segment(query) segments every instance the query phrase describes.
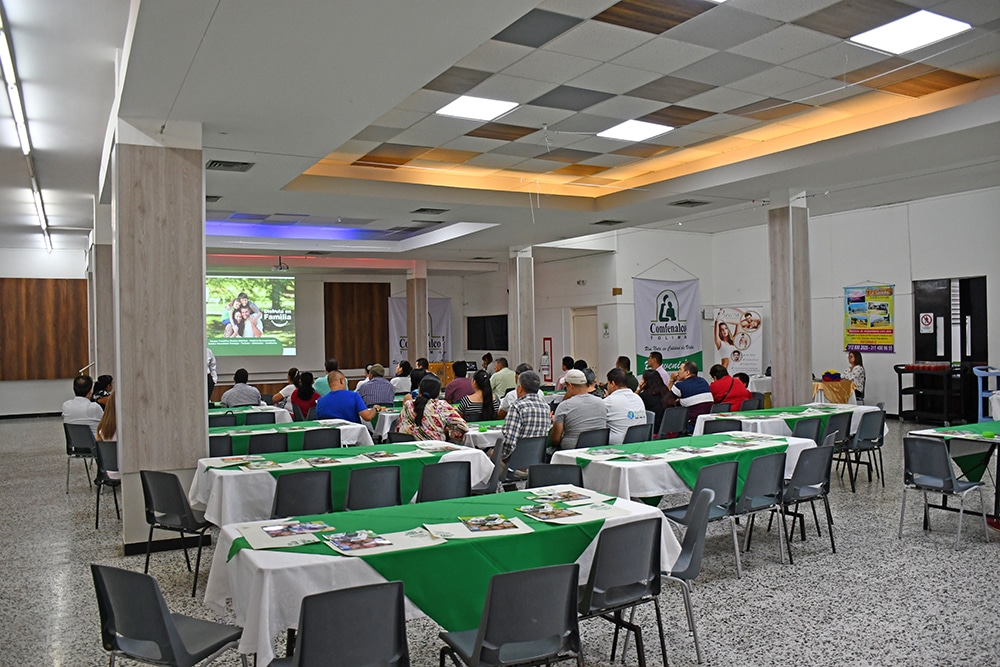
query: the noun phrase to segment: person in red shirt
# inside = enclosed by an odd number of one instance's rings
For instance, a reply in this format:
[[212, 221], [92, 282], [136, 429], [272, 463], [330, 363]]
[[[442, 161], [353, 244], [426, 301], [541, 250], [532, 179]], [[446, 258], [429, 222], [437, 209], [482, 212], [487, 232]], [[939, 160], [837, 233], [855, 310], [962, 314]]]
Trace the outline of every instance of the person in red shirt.
[[719, 363], [710, 367], [709, 374], [713, 380], [710, 387], [714, 403], [729, 403], [731, 411], [739, 411], [744, 401], [752, 398], [750, 392], [740, 380], [730, 376], [727, 369]]
[[298, 407], [303, 417], [307, 416], [310, 410], [315, 407], [320, 395], [314, 390], [313, 386], [314, 378], [312, 373], [308, 372], [302, 372], [297, 377], [295, 383], [297, 388], [292, 392], [289, 403]]

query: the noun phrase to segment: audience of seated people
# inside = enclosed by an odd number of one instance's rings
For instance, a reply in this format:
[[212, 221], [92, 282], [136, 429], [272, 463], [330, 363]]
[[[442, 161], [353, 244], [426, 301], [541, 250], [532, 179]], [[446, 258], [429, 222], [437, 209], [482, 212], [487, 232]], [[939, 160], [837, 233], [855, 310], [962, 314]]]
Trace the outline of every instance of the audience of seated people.
[[364, 384], [360, 384], [356, 390], [364, 401], [367, 407], [378, 405], [390, 407], [394, 404], [395, 389], [390, 381], [385, 379], [385, 370], [382, 365], [377, 363], [369, 366], [367, 372], [368, 379]]
[[693, 426], [699, 415], [709, 413], [714, 400], [708, 382], [698, 375], [698, 365], [691, 361], [683, 361], [679, 370], [672, 375], [668, 387], [679, 400], [681, 406], [688, 408], [689, 432], [693, 430]]
[[713, 381], [710, 385], [710, 390], [712, 394], [714, 403], [729, 403], [731, 411], [739, 411], [744, 401], [753, 398], [744, 383], [734, 376], [730, 376], [726, 367], [720, 364], [715, 364], [709, 370], [709, 374]]
[[410, 375], [412, 371], [412, 367], [408, 360], [402, 360], [397, 364], [394, 376], [390, 381], [396, 394], [402, 394], [409, 393], [413, 388], [411, 382]]
[[[501, 397], [499, 409], [497, 413], [497, 419], [504, 419], [510, 408], [517, 399], [517, 395], [515, 391], [509, 391]], [[520, 363], [515, 370], [515, 382], [522, 372], [533, 370], [532, 366], [526, 363]], [[539, 388], [538, 393], [539, 397], [544, 400], [544, 392]]]
[[621, 368], [615, 367], [607, 373], [607, 395], [604, 399], [606, 411], [607, 426], [610, 430], [609, 444], [622, 444], [626, 431], [632, 426], [646, 424], [646, 411], [642, 399], [627, 386], [625, 373]]
[[658, 435], [665, 408], [676, 406], [677, 399], [663, 382], [660, 374], [652, 369], [648, 369], [643, 372], [638, 394], [644, 405], [646, 410], [654, 413], [654, 433]]
[[327, 394], [319, 398], [316, 405], [316, 415], [318, 419], [340, 419], [359, 424], [373, 419], [381, 409], [381, 406], [368, 407], [357, 392], [347, 389], [347, 381], [345, 375], [339, 371], [333, 371], [328, 374], [330, 390]]
[[315, 408], [320, 397], [314, 388], [314, 379], [312, 373], [306, 371], [297, 375], [295, 388], [289, 398], [287, 408], [294, 413], [293, 406], [297, 407], [303, 419], [308, 416], [309, 412]]
[[474, 389], [473, 393], [462, 398], [459, 402], [459, 410], [466, 422], [479, 421], [490, 421], [496, 419], [500, 403], [499, 399], [493, 395], [488, 373], [481, 369], [475, 373], [472, 380]]
[[288, 369], [287, 378], [287, 384], [278, 392], [273, 395], [271, 400], [273, 405], [277, 407], [291, 409], [288, 404], [288, 400], [296, 388], [296, 380], [299, 374], [299, 370], [295, 367]]
[[445, 400], [452, 404], [457, 404], [462, 398], [471, 394], [475, 391], [472, 381], [467, 375], [468, 367], [465, 361], [456, 361], [452, 363], [452, 367], [454, 378], [445, 388]]
[[314, 385], [314, 389], [321, 397], [330, 391], [329, 376], [331, 372], [339, 370], [339, 364], [336, 358], [329, 358], [324, 364], [325, 374], [315, 380]]
[[519, 376], [516, 387], [517, 399], [506, 416], [502, 429], [503, 460], [507, 461], [521, 438], [544, 436], [549, 433], [552, 421], [548, 405], [537, 395], [542, 381], [540, 377], [535, 371], [525, 371]]
[[234, 374], [234, 386], [225, 392], [221, 398], [221, 403], [223, 407], [236, 407], [258, 405], [261, 403], [261, 395], [258, 389], [248, 384], [249, 374], [245, 368], [240, 368]]
[[590, 393], [592, 389], [584, 372], [577, 369], [569, 369], [564, 376], [566, 388], [566, 392], [561, 402], [557, 404], [554, 414], [552, 427], [549, 436], [549, 443], [555, 449], [575, 449], [580, 432], [605, 428], [607, 424], [607, 410], [602, 399]]
[[415, 399], [404, 401], [398, 424], [398, 432], [414, 435], [418, 440], [461, 441], [468, 429], [468, 425], [456, 408], [446, 401], [438, 398], [441, 388], [440, 378], [428, 372], [421, 380], [418, 386], [418, 395]]
[[506, 358], [500, 357], [495, 360], [496, 370], [490, 377], [490, 383], [494, 396], [501, 398], [509, 391], [515, 387], [517, 383], [515, 372], [510, 369]]
[[69, 424], [84, 424], [90, 427], [96, 436], [97, 427], [103, 416], [104, 411], [101, 405], [91, 400], [93, 387], [93, 379], [87, 375], [80, 375], [74, 379], [73, 384], [74, 397], [62, 404], [62, 414], [63, 422]]

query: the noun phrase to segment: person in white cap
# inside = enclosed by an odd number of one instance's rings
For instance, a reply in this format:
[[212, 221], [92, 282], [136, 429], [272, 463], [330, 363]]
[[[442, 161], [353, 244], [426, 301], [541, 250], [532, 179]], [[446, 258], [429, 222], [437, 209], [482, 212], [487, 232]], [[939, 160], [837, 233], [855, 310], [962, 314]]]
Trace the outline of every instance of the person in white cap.
[[557, 406], [554, 414], [553, 425], [549, 435], [550, 444], [557, 449], [572, 449], [576, 447], [578, 436], [584, 431], [607, 428], [606, 409], [602, 399], [590, 393], [594, 386], [588, 383], [584, 371], [572, 369], [565, 374], [566, 392], [565, 397]]

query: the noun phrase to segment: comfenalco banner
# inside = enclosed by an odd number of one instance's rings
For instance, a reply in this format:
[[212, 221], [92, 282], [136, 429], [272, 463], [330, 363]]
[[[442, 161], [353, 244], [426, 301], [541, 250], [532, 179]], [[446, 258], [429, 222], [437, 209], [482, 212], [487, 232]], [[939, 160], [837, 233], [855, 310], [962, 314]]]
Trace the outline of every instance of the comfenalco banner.
[[701, 344], [699, 283], [697, 279], [686, 281], [664, 281], [633, 278], [637, 361], [637, 373], [646, 368], [646, 362], [651, 352], [657, 351], [662, 354], [664, 367], [670, 371], [676, 370], [684, 360], [691, 360], [703, 369]]
[[[428, 342], [429, 352], [427, 357], [430, 362], [440, 362], [451, 358], [450, 342], [451, 336], [450, 298], [428, 298]], [[407, 314], [407, 299], [403, 297], [389, 297], [389, 331], [390, 369], [403, 360], [408, 360], [414, 365], [415, 358], [408, 353]]]

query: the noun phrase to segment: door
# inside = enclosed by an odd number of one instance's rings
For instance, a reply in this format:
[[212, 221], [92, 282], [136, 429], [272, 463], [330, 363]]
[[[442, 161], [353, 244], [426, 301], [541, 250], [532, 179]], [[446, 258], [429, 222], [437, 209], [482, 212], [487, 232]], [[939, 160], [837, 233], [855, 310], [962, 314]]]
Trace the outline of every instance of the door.
[[577, 308], [572, 310], [572, 356], [576, 359], [584, 359], [590, 367], [595, 369], [598, 365], [598, 329], [596, 308]]

